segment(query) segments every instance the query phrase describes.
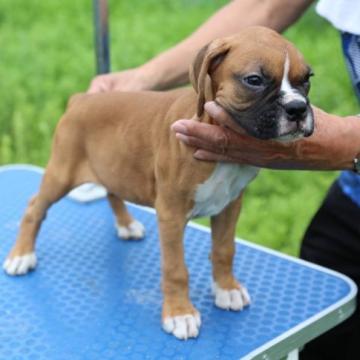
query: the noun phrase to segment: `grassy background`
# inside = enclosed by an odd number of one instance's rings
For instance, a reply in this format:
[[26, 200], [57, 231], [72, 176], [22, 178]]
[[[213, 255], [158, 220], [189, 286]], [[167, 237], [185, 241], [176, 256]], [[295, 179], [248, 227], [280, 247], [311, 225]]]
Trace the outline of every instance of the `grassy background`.
[[[92, 11], [89, 0], [34, 0], [26, 2], [22, 0], [1, 0], [0, 8], [0, 164], [21, 162], [45, 165], [48, 157], [53, 129], [63, 111], [69, 95], [86, 89], [94, 73]], [[238, 235], [251, 240], [291, 254], [297, 254], [301, 238], [306, 226], [319, 205], [326, 191], [336, 174], [316, 172], [263, 171], [246, 193], [243, 213], [238, 225]], [[146, 0], [118, 1], [110, 0], [111, 18], [111, 50], [113, 70], [118, 70], [138, 65], [175, 43], [190, 33], [226, 1], [220, 0]], [[343, 115], [360, 112], [346, 72], [337, 32], [310, 9], [304, 17], [285, 34], [303, 51], [315, 72], [311, 94], [312, 102], [327, 111]]]

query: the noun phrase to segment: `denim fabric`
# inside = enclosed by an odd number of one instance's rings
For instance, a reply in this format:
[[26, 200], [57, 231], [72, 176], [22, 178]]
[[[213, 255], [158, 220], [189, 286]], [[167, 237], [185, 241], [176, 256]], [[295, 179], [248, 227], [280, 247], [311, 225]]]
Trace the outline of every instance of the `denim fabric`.
[[[347, 66], [351, 79], [353, 85], [357, 96], [360, 102], [360, 36], [344, 32], [341, 34], [342, 42], [342, 46]], [[343, 171], [339, 178], [339, 183], [342, 190], [345, 194], [349, 197], [360, 207], [360, 176], [350, 171]], [[360, 122], [360, 116], [359, 119]], [[360, 154], [360, 148], [359, 151]]]

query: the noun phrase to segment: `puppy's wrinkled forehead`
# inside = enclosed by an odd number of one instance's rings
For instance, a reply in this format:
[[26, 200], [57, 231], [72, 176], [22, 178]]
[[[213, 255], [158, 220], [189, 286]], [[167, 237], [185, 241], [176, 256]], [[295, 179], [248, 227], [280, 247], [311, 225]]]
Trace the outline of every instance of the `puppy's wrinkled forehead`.
[[[225, 60], [223, 66], [224, 71], [228, 70], [229, 72], [238, 74], [255, 73], [260, 73], [269, 77], [277, 83], [280, 84], [283, 78], [285, 70], [289, 71], [287, 75], [290, 81], [298, 81], [308, 71], [308, 67], [305, 62], [302, 55], [292, 44], [277, 33], [268, 29], [257, 28], [255, 32], [253, 28], [248, 31], [243, 31], [239, 34], [231, 39], [232, 44], [229, 56]], [[285, 65], [286, 59], [288, 63], [287, 70]]]

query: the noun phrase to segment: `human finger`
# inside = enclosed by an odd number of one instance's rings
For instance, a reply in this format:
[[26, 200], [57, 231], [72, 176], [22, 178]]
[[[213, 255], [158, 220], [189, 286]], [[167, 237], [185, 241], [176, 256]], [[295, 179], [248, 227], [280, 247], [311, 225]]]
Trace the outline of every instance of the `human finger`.
[[229, 130], [218, 126], [199, 122], [192, 120], [179, 120], [171, 126], [172, 130], [179, 134], [184, 135], [179, 137], [179, 139], [188, 144], [191, 144], [192, 146], [203, 147], [207, 149], [222, 153], [224, 149], [228, 147], [229, 141]]

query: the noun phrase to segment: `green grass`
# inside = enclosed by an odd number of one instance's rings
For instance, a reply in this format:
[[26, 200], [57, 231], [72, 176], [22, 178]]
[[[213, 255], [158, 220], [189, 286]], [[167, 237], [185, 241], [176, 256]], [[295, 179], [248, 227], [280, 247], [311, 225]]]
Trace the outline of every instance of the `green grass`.
[[[0, 163], [30, 163], [46, 165], [54, 127], [63, 111], [68, 97], [72, 94], [86, 89], [94, 73], [92, 11], [89, 0], [54, 0], [50, 1], [34, 0], [27, 2], [20, 0], [1, 0], [0, 5]], [[301, 238], [307, 224], [319, 205], [329, 185], [336, 175], [335, 173], [315, 172], [262, 171], [258, 178], [250, 186], [245, 198], [243, 210], [238, 226], [238, 235], [251, 240], [291, 254], [297, 254]], [[113, 69], [118, 70], [138, 65], [175, 43], [190, 33], [218, 8], [227, 2], [218, 0], [134, 0], [126, 2], [112, 0], [110, 4], [111, 14], [111, 50]], [[316, 15], [312, 9], [285, 35], [299, 47], [313, 68], [316, 75], [313, 80], [311, 95], [312, 102], [327, 111], [343, 115], [360, 112], [347, 75], [342, 57], [338, 33]]]

